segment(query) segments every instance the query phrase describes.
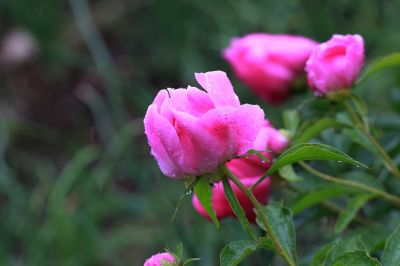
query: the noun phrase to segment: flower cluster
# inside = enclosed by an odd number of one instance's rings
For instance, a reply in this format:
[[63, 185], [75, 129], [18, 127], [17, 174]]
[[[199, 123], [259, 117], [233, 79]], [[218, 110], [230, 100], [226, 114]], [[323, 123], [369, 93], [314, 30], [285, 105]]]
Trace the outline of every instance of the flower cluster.
[[[219, 179], [224, 174], [228, 173], [232, 180], [227, 179], [248, 220], [255, 223], [256, 215], [254, 211], [256, 203], [267, 204], [271, 188], [271, 181], [269, 177], [261, 179], [272, 164], [275, 156], [287, 148], [290, 142], [288, 136], [272, 126], [270, 122], [265, 119], [263, 110], [258, 105], [241, 104], [226, 73], [218, 70], [204, 73], [196, 73], [195, 78], [204, 90], [189, 86], [185, 89], [164, 89], [159, 92], [147, 110], [144, 120], [145, 132], [153, 154], [163, 174], [175, 179], [203, 178], [216, 177], [207, 180], [214, 182], [212, 186], [211, 204], [218, 219], [235, 216], [229, 201], [226, 197], [223, 184]], [[223, 56], [229, 62], [237, 76], [261, 98], [271, 104], [283, 103], [290, 95], [292, 86], [302, 74], [306, 73], [309, 86], [317, 97], [330, 97], [338, 92], [347, 91], [354, 85], [364, 63], [364, 43], [361, 35], [334, 35], [329, 41], [320, 44], [310, 39], [301, 36], [279, 35], [257, 33], [248, 35], [242, 38], [234, 38], [229, 47], [224, 50]], [[145, 262], [145, 266], [155, 266], [175, 263], [174, 257], [168, 253], [161, 253], [153, 256]], [[195, 210], [208, 219], [210, 213], [200, 201], [198, 195], [193, 195], [192, 202]], [[248, 191], [253, 194], [253, 198], [248, 196]], [[255, 153], [247, 153], [251, 148]]]
[[248, 35], [242, 38], [234, 38], [229, 47], [224, 50], [224, 58], [229, 62], [237, 76], [253, 91], [260, 97], [272, 105], [284, 102], [290, 95], [290, 89], [305, 69], [307, 73], [308, 84], [317, 96], [326, 96], [329, 92], [348, 89], [352, 86], [360, 71], [364, 61], [364, 45], [363, 38], [359, 35], [334, 35], [329, 41], [319, 44], [312, 40], [301, 36], [279, 35], [257, 33]]
[[231, 42], [230, 46], [224, 50], [223, 55], [225, 59], [229, 62], [237, 76], [259, 96], [271, 104], [278, 104], [286, 100], [290, 95], [290, 88], [293, 84], [295, 80], [303, 71], [305, 63], [313, 50], [317, 45], [315, 41], [301, 36], [279, 35], [257, 33], [250, 34], [242, 38], [234, 38]]

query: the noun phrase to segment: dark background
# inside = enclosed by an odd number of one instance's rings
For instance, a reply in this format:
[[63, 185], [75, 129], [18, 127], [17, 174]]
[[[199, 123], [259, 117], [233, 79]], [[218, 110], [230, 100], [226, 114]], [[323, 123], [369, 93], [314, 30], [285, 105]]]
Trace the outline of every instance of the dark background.
[[[1, 0], [0, 5], [0, 41], [2, 48], [12, 32], [22, 31], [30, 37], [34, 47], [27, 57], [19, 62], [0, 60], [0, 265], [142, 265], [146, 258], [168, 246], [173, 250], [181, 241], [186, 257], [201, 257], [201, 261], [193, 265], [218, 265], [219, 252], [228, 241], [246, 238], [236, 220], [225, 219], [219, 232], [192, 209], [189, 196], [184, 200], [175, 220], [170, 221], [178, 201], [184, 190], [183, 183], [163, 177], [149, 151], [143, 132], [142, 120], [147, 107], [159, 89], [185, 87], [189, 84], [197, 86], [192, 73], [219, 69], [227, 72], [243, 102], [258, 103], [264, 108], [267, 117], [278, 127], [282, 127], [282, 109], [295, 106], [307, 97], [312, 97], [310, 92], [301, 92], [282, 106], [269, 106], [257, 98], [237, 81], [226, 62], [221, 58], [221, 50], [228, 45], [230, 38], [252, 32], [285, 33], [303, 35], [321, 42], [330, 38], [332, 34], [360, 33], [364, 38], [366, 45], [366, 61], [400, 50], [400, 0], [349, 0], [321, 1], [317, 0], [253, 1], [238, 0], [166, 1], [138, 1], [110, 0], [96, 1], [74, 0], [67, 1], [45, 0]], [[368, 100], [372, 119], [389, 128], [400, 124], [398, 117], [393, 117], [393, 110], [399, 109], [400, 96], [398, 71], [391, 70], [375, 76], [356, 90]], [[314, 251], [331, 235], [329, 219], [316, 219], [301, 223], [309, 217], [302, 215], [294, 218], [297, 226], [299, 256], [306, 266]], [[261, 260], [270, 261], [271, 253], [257, 253], [248, 260], [248, 265], [262, 265]], [[289, 190], [274, 188], [273, 198], [290, 197]], [[279, 260], [275, 260], [273, 265], [281, 265]]]

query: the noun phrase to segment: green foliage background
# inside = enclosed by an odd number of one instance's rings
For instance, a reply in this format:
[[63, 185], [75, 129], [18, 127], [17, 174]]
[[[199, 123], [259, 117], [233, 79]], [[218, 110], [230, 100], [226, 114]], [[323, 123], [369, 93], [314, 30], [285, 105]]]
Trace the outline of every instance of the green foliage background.
[[[146, 258], [168, 247], [174, 249], [181, 241], [186, 257], [202, 257], [195, 265], [218, 265], [219, 252], [227, 242], [246, 238], [236, 220], [228, 219], [221, 222], [221, 230], [217, 231], [213, 225], [198, 215], [191, 207], [190, 196], [186, 197], [173, 222], [171, 216], [184, 189], [183, 183], [163, 177], [149, 151], [143, 132], [142, 117], [157, 91], [162, 88], [195, 85], [193, 73], [219, 69], [229, 73], [242, 102], [259, 103], [276, 127], [283, 127], [282, 112], [287, 107], [294, 108], [306, 98], [312, 98], [310, 91], [299, 92], [283, 106], [269, 106], [258, 99], [237, 81], [227, 64], [221, 57], [221, 50], [228, 45], [230, 38], [252, 32], [286, 33], [303, 35], [323, 42], [335, 33], [359, 33], [365, 38], [367, 61], [400, 50], [399, 0], [347, 0], [324, 1], [314, 0], [256, 1], [122, 0], [85, 1], [81, 0], [58, 1], [54, 0], [0, 0], [0, 39], [9, 29], [22, 28], [31, 32], [39, 43], [40, 53], [29, 63], [17, 68], [1, 66], [0, 77], [0, 265], [142, 265]], [[368, 102], [371, 120], [376, 126], [375, 131], [396, 162], [400, 162], [400, 139], [398, 135], [400, 124], [400, 68], [394, 68], [375, 75], [355, 89]], [[338, 237], [333, 230], [337, 215], [317, 206], [295, 215], [298, 251], [302, 265], [308, 265], [314, 253], [323, 245]], [[369, 171], [393, 194], [400, 194], [399, 181], [386, 179], [388, 175], [368, 151], [354, 144], [349, 136], [328, 129], [316, 140], [332, 145], [371, 167]], [[363, 212], [377, 221], [384, 221], [389, 232], [400, 220], [399, 212], [382, 202], [374, 202]], [[301, 194], [278, 182], [273, 189], [273, 198], [291, 206]], [[285, 265], [271, 253], [256, 252], [242, 265], [264, 265], [267, 260], [274, 265]], [[335, 107], [318, 103], [302, 111], [303, 118], [313, 120], [315, 113], [331, 115]], [[352, 167], [327, 162], [314, 164], [332, 174], [350, 171]], [[303, 190], [313, 191], [324, 185], [320, 180], [304, 175]], [[347, 200], [340, 198], [335, 203], [343, 207]], [[354, 230], [347, 230], [342, 236], [352, 235]]]

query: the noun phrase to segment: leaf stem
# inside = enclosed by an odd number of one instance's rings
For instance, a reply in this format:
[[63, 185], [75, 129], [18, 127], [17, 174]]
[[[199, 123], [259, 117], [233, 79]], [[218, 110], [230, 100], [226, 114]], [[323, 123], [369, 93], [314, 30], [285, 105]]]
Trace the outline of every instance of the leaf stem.
[[348, 101], [344, 101], [344, 105], [351, 118], [355, 124], [355, 127], [359, 129], [365, 136], [375, 148], [381, 157], [383, 163], [390, 173], [391, 173], [396, 177], [400, 179], [400, 172], [396, 165], [381, 145], [361, 121], [355, 111], [353, 107]]
[[279, 240], [274, 234], [262, 209], [262, 205], [258, 201], [251, 190], [241, 183], [241, 181], [224, 165], [224, 171], [226, 174], [247, 197], [251, 201], [255, 208], [258, 217], [260, 217], [261, 221], [265, 228], [268, 235], [271, 239], [277, 252], [284, 257], [289, 266], [297, 266], [293, 259], [290, 255], [286, 253]]
[[373, 194], [389, 201], [397, 206], [400, 206], [400, 197], [390, 194], [386, 192], [367, 185], [357, 182], [350, 180], [338, 178], [321, 172], [311, 167], [307, 164], [303, 162], [299, 162], [299, 163], [304, 169], [310, 173], [327, 181], [338, 184], [344, 185], [362, 190]]

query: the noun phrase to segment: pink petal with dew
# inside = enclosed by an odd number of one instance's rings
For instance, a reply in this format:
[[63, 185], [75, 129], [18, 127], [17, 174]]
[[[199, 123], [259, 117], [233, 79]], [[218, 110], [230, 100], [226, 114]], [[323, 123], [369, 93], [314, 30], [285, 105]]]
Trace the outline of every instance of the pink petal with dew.
[[174, 178], [180, 178], [184, 177], [184, 173], [180, 167], [180, 165], [183, 160], [182, 148], [175, 130], [168, 120], [160, 115], [157, 111], [157, 105], [153, 104], [149, 106], [144, 119], [145, 133], [151, 148], [151, 153], [156, 159], [164, 175]]
[[214, 105], [209, 96], [207, 93], [197, 88], [189, 86], [187, 89], [187, 94], [188, 100], [191, 106], [193, 115], [197, 116], [201, 116], [208, 111], [214, 108]]
[[218, 140], [216, 146], [223, 150], [225, 155], [225, 160], [229, 160], [234, 156], [242, 154], [246, 152], [250, 149], [263, 122], [264, 116], [263, 110], [258, 106], [245, 104], [235, 108], [229, 107], [213, 109], [208, 112], [201, 118], [201, 122], [206, 130]]
[[198, 82], [207, 92], [210, 98], [216, 107], [228, 106], [235, 107], [239, 106], [240, 104], [239, 100], [233, 89], [232, 85], [225, 72], [219, 71], [211, 71], [213, 72], [199, 73], [195, 73], [195, 77]]
[[248, 157], [235, 159], [230, 161], [226, 165], [234, 175], [238, 177], [239, 179], [244, 178], [258, 178], [264, 174], [272, 164], [272, 159], [269, 153], [265, 152], [261, 154], [266, 157], [267, 161], [263, 161], [260, 157], [256, 155], [252, 155]]
[[253, 105], [246, 104], [238, 106], [235, 111], [233, 115], [231, 124], [232, 132], [232, 138], [234, 139], [235, 143], [239, 143], [239, 154], [243, 154], [252, 148], [253, 143], [261, 127], [264, 122], [264, 111], [257, 105]]
[[175, 128], [185, 156], [183, 165], [184, 171], [193, 175], [200, 175], [214, 171], [220, 163], [224, 162], [224, 155], [223, 157], [224, 148], [218, 145], [219, 143], [216, 137], [202, 127], [202, 123], [200, 123], [198, 118], [186, 113], [177, 111], [172, 111], [175, 119]]

